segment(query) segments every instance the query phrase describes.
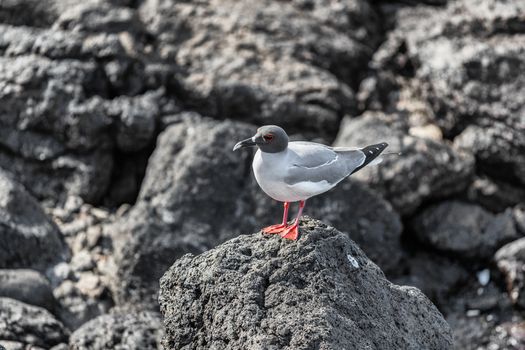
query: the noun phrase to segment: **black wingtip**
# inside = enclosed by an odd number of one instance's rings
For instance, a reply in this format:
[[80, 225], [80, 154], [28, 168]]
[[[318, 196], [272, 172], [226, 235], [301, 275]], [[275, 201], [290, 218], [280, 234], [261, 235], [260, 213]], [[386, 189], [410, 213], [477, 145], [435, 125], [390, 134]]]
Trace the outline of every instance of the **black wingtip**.
[[363, 164], [355, 169], [352, 173], [354, 173], [361, 169], [367, 165], [371, 162], [378, 156], [388, 147], [388, 143], [384, 142], [376, 144], [367, 146], [361, 149], [360, 149], [365, 155], [365, 160]]

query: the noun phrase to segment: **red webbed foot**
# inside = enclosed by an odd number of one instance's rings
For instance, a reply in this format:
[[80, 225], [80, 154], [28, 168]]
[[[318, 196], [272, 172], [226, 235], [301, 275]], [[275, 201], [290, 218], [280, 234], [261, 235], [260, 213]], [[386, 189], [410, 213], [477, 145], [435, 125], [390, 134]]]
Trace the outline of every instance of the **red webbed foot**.
[[270, 234], [277, 234], [283, 232], [287, 227], [287, 225], [285, 224], [275, 224], [277, 225], [273, 225], [263, 228], [262, 231], [263, 233]]
[[280, 233], [281, 237], [292, 240], [297, 240], [299, 235], [299, 229], [297, 224], [295, 224], [293, 225], [288, 227]]

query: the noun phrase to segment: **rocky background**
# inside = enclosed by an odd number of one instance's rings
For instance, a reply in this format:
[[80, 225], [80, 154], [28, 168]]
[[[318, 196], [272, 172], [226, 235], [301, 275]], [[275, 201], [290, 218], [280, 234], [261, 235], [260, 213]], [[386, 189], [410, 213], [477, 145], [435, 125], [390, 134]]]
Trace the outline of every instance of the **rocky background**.
[[[525, 6], [523, 0], [429, 0], [425, 1], [321, 0], [209, 0], [0, 0], [0, 344], [7, 349], [331, 349], [358, 348], [391, 349], [525, 349]], [[402, 156], [388, 156], [380, 166], [363, 170], [328, 193], [309, 201], [305, 213], [324, 222], [303, 220], [303, 237], [296, 244], [249, 234], [279, 220], [281, 207], [263, 194], [251, 176], [251, 152], [231, 152], [234, 142], [250, 136], [261, 124], [279, 124], [297, 139], [308, 139], [328, 144], [353, 146], [385, 141]]]

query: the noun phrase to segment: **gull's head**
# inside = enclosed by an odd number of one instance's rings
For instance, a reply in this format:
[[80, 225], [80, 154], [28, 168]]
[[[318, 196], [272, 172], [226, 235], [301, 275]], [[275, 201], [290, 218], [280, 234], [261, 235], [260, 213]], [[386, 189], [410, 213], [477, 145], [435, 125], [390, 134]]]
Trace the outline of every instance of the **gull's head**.
[[259, 128], [254, 136], [245, 140], [239, 142], [235, 145], [233, 149], [234, 151], [241, 148], [254, 146], [258, 146], [262, 152], [271, 153], [277, 153], [286, 150], [288, 143], [288, 136], [285, 131], [281, 127], [273, 125], [267, 125]]

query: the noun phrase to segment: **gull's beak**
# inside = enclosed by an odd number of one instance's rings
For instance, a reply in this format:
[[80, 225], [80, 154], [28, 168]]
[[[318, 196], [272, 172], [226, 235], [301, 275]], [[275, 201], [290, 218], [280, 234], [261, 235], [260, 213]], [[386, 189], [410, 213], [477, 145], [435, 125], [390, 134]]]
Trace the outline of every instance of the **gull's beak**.
[[247, 147], [251, 147], [256, 145], [256, 143], [253, 139], [255, 138], [249, 138], [239, 142], [234, 146], [233, 151], [235, 151], [241, 148]]

